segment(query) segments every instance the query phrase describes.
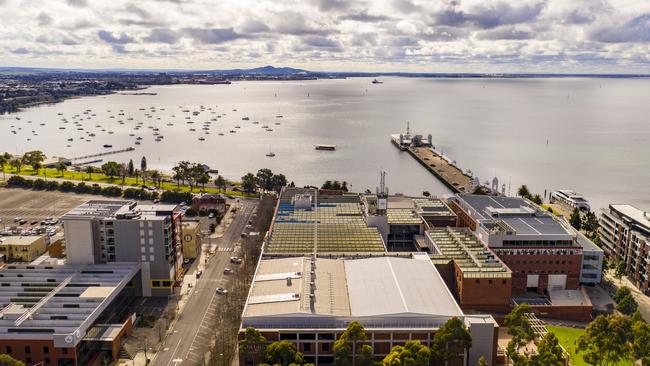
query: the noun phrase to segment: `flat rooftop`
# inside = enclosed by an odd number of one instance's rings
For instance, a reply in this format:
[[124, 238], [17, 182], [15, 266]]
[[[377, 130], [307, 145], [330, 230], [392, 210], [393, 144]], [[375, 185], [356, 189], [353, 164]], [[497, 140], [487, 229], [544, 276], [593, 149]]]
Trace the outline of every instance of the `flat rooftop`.
[[43, 239], [45, 237], [42, 235], [34, 235], [30, 236], [26, 235], [27, 236], [7, 236], [1, 237], [5, 240], [0, 243], [0, 245], [13, 245], [26, 246], [30, 245], [35, 242]]
[[138, 263], [112, 263], [82, 266], [72, 265], [6, 265], [0, 269], [0, 339], [52, 339], [58, 347], [72, 347], [78, 343], [101, 314], [141, 268]]
[[281, 194], [268, 240], [264, 249], [264, 254], [295, 254], [318, 253], [335, 253], [339, 254], [365, 252], [382, 252], [386, 250], [383, 241], [378, 230], [368, 226], [364, 218], [359, 196], [353, 195], [320, 195], [316, 189], [294, 188], [286, 188]]
[[71, 219], [82, 219], [86, 218], [99, 219], [116, 219], [135, 220], [139, 219], [154, 220], [164, 220], [166, 216], [171, 214], [176, 210], [178, 206], [174, 204], [155, 204], [151, 205], [143, 204], [139, 204], [135, 201], [119, 200], [90, 200], [78, 206], [62, 216], [62, 220]]
[[432, 244], [435, 251], [432, 251], [430, 258], [435, 263], [447, 263], [452, 260], [459, 266], [465, 278], [510, 278], [512, 274], [508, 267], [488, 248], [482, 244], [470, 230], [466, 228], [436, 228], [427, 231], [425, 235]]
[[610, 206], [611, 208], [632, 220], [633, 220], [638, 224], [642, 226], [647, 230], [650, 231], [650, 213], [646, 212], [635, 207], [631, 205], [625, 204], [611, 204]]
[[300, 257], [261, 260], [244, 310], [242, 326], [298, 328], [305, 327], [343, 328], [350, 319], [366, 319], [364, 326], [396, 324], [401, 322], [405, 326], [434, 327], [443, 319], [442, 323], [451, 317], [464, 317], [462, 312], [433, 264], [426, 255], [419, 258], [415, 255], [411, 257], [384, 256], [359, 259], [336, 259]]
[[566, 235], [568, 239], [572, 234], [549, 213], [532, 205], [522, 198], [514, 197], [491, 196], [483, 195], [459, 195], [458, 198], [462, 206], [469, 207], [471, 212], [480, 223], [501, 223], [505, 224], [505, 230], [512, 231], [518, 235]]

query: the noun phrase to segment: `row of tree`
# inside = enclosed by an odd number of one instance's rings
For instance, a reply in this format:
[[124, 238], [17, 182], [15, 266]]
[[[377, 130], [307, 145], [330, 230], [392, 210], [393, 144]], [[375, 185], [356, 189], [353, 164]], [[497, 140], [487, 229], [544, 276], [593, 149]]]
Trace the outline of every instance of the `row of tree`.
[[327, 179], [321, 187], [321, 189], [338, 190], [346, 192], [348, 192], [348, 183], [345, 181], [340, 182], [337, 180], [332, 181]]
[[266, 168], [258, 170], [257, 174], [248, 173], [241, 178], [241, 185], [244, 191], [248, 193], [253, 193], [259, 190], [270, 191], [280, 191], [281, 188], [287, 185], [287, 178], [282, 174], [275, 174], [269, 169]]
[[[429, 365], [433, 363], [445, 364], [457, 360], [462, 353], [470, 348], [472, 343], [471, 335], [460, 319], [454, 317], [447, 321], [435, 334], [430, 346], [423, 344], [418, 340], [411, 340], [402, 345], [394, 346], [391, 351], [379, 364], [386, 365]], [[293, 343], [285, 340], [277, 341], [267, 345], [266, 340], [256, 329], [250, 327], [245, 330], [243, 339], [240, 343], [240, 355], [252, 363], [260, 354], [263, 360], [262, 364], [287, 366], [292, 365], [308, 365], [304, 360], [304, 355], [298, 351]], [[368, 338], [362, 325], [356, 321], [350, 323], [347, 328], [335, 342], [333, 347], [334, 365], [339, 366], [371, 366], [376, 365], [373, 348], [366, 342]]]
[[42, 168], [42, 164], [46, 157], [44, 153], [35, 149], [34, 151], [27, 152], [21, 156], [14, 156], [6, 152], [0, 155], [0, 166], [2, 170], [3, 174], [3, 179], [6, 177], [4, 176], [5, 170], [5, 166], [8, 165], [13, 168], [16, 172], [20, 173], [24, 165], [30, 165], [37, 173]]
[[96, 184], [89, 185], [84, 182], [75, 183], [68, 181], [64, 181], [60, 183], [56, 181], [46, 181], [43, 179], [35, 179], [33, 180], [24, 178], [21, 176], [16, 175], [11, 177], [7, 180], [7, 185], [10, 187], [17, 187], [38, 190], [47, 190], [52, 191], [57, 190], [63, 192], [72, 192], [82, 194], [93, 194], [102, 195], [110, 197], [119, 197], [123, 195], [123, 191], [120, 187], [114, 186], [108, 186], [102, 187]]
[[531, 193], [526, 185], [522, 185], [518, 190], [517, 193], [519, 197], [525, 198], [539, 205], [543, 203], [543, 199], [541, 195], [537, 194], [533, 194]]

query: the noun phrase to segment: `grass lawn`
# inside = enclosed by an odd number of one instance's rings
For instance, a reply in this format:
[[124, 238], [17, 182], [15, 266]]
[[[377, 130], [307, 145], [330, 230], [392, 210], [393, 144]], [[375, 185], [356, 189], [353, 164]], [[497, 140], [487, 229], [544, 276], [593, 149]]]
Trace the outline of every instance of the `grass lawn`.
[[[46, 177], [66, 179], [68, 180], [105, 183], [118, 185], [122, 186], [122, 181], [120, 177], [111, 178], [101, 173], [92, 173], [90, 176], [88, 173], [71, 171], [63, 171], [63, 175], [55, 169], [46, 169]], [[213, 187], [206, 187], [203, 191], [200, 186], [195, 186], [192, 192], [223, 193], [234, 196], [255, 197], [257, 196], [230, 190], [222, 191]], [[161, 188], [165, 190], [173, 190], [190, 191], [189, 186], [180, 185], [178, 188], [175, 183], [163, 182]], [[136, 184], [136, 178], [132, 177], [126, 177], [124, 187], [128, 186], [137, 187], [142, 185], [142, 180], [138, 179]], [[27, 176], [37, 176], [37, 173], [29, 166], [23, 166], [19, 174]], [[5, 173], [17, 173], [15, 169], [11, 167], [5, 166]], [[43, 178], [43, 168], [39, 172], [38, 177]], [[153, 186], [152, 182], [148, 180], [147, 185]]]
[[[577, 343], [577, 338], [581, 336], [586, 330], [573, 328], [552, 326], [547, 325], [546, 327], [548, 331], [554, 333], [563, 347], [570, 353], [570, 361], [573, 366], [588, 366], [590, 365], [583, 360], [581, 353], [576, 353]], [[617, 366], [631, 366], [634, 364], [630, 361], [625, 362], [619, 362]]]

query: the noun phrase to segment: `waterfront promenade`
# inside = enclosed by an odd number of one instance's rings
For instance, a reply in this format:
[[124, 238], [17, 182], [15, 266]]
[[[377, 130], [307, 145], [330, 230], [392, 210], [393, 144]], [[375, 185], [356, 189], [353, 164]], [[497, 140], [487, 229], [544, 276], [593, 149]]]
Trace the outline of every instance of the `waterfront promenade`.
[[441, 156], [428, 147], [409, 147], [407, 150], [414, 158], [430, 172], [455, 193], [466, 193], [467, 188], [471, 182], [471, 177], [462, 172], [457, 166], [453, 165]]

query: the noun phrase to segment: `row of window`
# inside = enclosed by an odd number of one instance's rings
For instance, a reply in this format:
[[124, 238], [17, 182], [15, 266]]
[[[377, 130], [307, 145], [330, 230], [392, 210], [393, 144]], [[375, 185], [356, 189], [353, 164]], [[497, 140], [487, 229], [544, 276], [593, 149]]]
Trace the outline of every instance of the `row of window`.
[[169, 280], [151, 280], [151, 287], [154, 288], [168, 288], [172, 287], [173, 283], [173, 281]]
[[[550, 260], [549, 261], [543, 260], [530, 261], [522, 260], [512, 260], [508, 261], [504, 260], [505, 265], [517, 265], [521, 264], [522, 265], [543, 264], [554, 265], [552, 264], [559, 265], [563, 265], [567, 264], [567, 261], [561, 260], [563, 261], [558, 260], [554, 261]], [[573, 261], [568, 261], [568, 264], [571, 265]]]

